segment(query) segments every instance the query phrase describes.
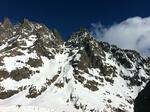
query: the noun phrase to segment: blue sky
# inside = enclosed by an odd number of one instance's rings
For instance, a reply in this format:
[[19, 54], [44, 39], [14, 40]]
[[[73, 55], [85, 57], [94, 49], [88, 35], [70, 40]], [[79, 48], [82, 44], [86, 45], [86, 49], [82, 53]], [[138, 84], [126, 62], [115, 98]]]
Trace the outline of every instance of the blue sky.
[[32, 21], [40, 22], [45, 24], [50, 28], [56, 28], [60, 31], [64, 38], [65, 39], [67, 39], [68, 35], [74, 31], [76, 31], [80, 26], [84, 26], [90, 29], [91, 25], [91, 23], [101, 22], [104, 26], [109, 26], [117, 22], [120, 22], [128, 18], [136, 16], [145, 17], [149, 16], [150, 14], [150, 2], [147, 0], [148, 1], [140, 0], [2, 0], [0, 4], [0, 18], [2, 21], [2, 18], [6, 16], [10, 18], [13, 22], [16, 22], [22, 20], [23, 18], [27, 18]]

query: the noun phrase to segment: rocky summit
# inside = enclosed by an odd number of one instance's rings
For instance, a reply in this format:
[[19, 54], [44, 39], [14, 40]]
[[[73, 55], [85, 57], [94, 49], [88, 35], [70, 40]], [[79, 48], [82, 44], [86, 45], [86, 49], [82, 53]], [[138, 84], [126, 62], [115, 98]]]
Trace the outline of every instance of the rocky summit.
[[[43, 24], [32, 22], [26, 19], [14, 25], [7, 17], [0, 24], [0, 111], [5, 112], [19, 112], [17, 111], [26, 112], [134, 112], [134, 101], [138, 94], [146, 85], [150, 78], [150, 57], [143, 57], [137, 52], [133, 50], [121, 49], [114, 45], [110, 45], [109, 43], [96, 41], [94, 37], [90, 34], [88, 30], [84, 28], [80, 28], [78, 31], [73, 33], [68, 41], [64, 42], [60, 34], [56, 29], [50, 30]], [[139, 112], [145, 112], [143, 111], [136, 111]]]

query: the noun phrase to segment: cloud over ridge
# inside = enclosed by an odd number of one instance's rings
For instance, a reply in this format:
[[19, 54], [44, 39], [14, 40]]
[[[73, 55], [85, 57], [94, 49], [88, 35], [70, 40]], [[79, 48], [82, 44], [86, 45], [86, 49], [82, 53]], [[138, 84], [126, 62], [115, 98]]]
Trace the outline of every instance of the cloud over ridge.
[[100, 23], [96, 23], [92, 24], [91, 32], [97, 40], [102, 41], [109, 42], [110, 44], [114, 44], [118, 46], [119, 47], [126, 49], [131, 49], [136, 50], [142, 54], [142, 55], [146, 56], [150, 56], [150, 17], [145, 18], [137, 17], [132, 17], [120, 23], [117, 23], [107, 28], [105, 27]]

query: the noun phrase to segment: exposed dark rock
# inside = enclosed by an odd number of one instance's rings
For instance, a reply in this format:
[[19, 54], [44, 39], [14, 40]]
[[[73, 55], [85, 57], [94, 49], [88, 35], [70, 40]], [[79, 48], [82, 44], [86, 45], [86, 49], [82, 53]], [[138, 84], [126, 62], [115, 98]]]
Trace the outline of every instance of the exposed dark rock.
[[148, 82], [148, 83], [144, 89], [140, 92], [134, 102], [134, 112], [150, 112], [150, 82]]
[[120, 77], [124, 78], [124, 80], [128, 80], [129, 81], [128, 86], [141, 86], [142, 84], [142, 80], [137, 76], [139, 75], [135, 75], [132, 77], [124, 75]]
[[47, 80], [46, 84], [49, 85], [50, 85], [55, 81], [56, 81], [59, 76], [60, 75], [56, 75], [51, 79], [47, 79]]
[[3, 99], [8, 98], [14, 95], [15, 94], [16, 94], [20, 91], [16, 90], [6, 90], [8, 91], [0, 92], [0, 99]]
[[25, 67], [24, 67], [20, 69], [17, 68], [17, 69], [10, 72], [10, 77], [15, 80], [18, 81], [26, 78], [30, 78], [30, 75], [32, 75], [32, 71]]
[[[68, 46], [79, 47], [79, 49], [82, 49], [79, 52], [81, 55], [80, 61], [76, 63], [76, 65], [75, 66], [83, 70], [84, 70], [88, 71], [85, 69], [90, 68], [100, 68], [102, 65], [102, 60], [105, 60], [105, 54], [101, 47], [100, 45], [99, 47], [99, 45], [94, 38], [90, 36], [90, 34], [87, 29], [83, 28], [82, 28], [77, 32], [73, 33], [71, 37], [67, 43], [65, 44]], [[74, 64], [73, 65], [74, 67]]]
[[118, 108], [113, 111], [115, 112], [126, 112], [126, 111], [119, 108]]
[[[28, 98], [35, 98], [42, 94], [47, 88], [47, 86], [49, 86], [55, 81], [56, 81], [59, 76], [60, 75], [56, 75], [51, 79], [47, 79], [47, 83], [46, 81], [45, 86], [42, 86], [40, 90], [37, 90], [35, 86], [31, 86], [29, 89], [29, 94], [25, 96]], [[54, 86], [60, 87], [60, 88], [64, 86], [64, 84], [62, 83], [56, 83], [56, 85]]]
[[25, 97], [30, 98], [35, 98], [42, 94], [47, 88], [43, 86], [42, 86], [40, 90], [38, 90], [34, 87], [33, 86], [29, 88], [29, 94]]
[[0, 91], [1, 93], [4, 89], [5, 91], [5, 88], [1, 86], [0, 87]]
[[7, 28], [8, 30], [13, 28], [13, 26], [9, 18], [7, 17], [6, 16], [3, 20], [2, 24], [6, 30]]
[[76, 80], [77, 80], [81, 83], [83, 83], [85, 80], [86, 79], [82, 76], [78, 74], [75, 74], [74, 76]]
[[122, 65], [126, 68], [130, 68], [128, 69], [132, 68], [133, 65], [131, 64], [125, 55], [122, 51], [118, 51], [120, 52], [116, 52], [115, 51], [114, 56], [117, 60], [117, 61], [121, 63], [121, 65]]
[[111, 83], [112, 85], [114, 82], [113, 78], [105, 77], [105, 80]]
[[98, 87], [98, 82], [97, 82], [93, 80], [88, 80], [86, 84], [84, 84], [84, 87], [86, 87], [91, 90], [93, 91], [97, 91], [98, 89], [97, 85]]
[[9, 77], [9, 72], [8, 72], [5, 70], [0, 70], [0, 80], [2, 80], [2, 78], [5, 79]]
[[42, 66], [42, 62], [43, 63], [41, 59], [39, 59], [29, 58], [28, 62], [26, 63], [28, 64], [32, 67], [36, 67], [34, 68]]
[[58, 38], [54, 38], [56, 43], [60, 44], [60, 45], [64, 43], [62, 36], [60, 34], [57, 29], [53, 29], [52, 31], [55, 37], [56, 37]]
[[59, 83], [55, 83], [55, 86], [60, 88], [64, 87], [64, 83], [62, 82], [57, 82]]
[[24, 19], [21, 23], [19, 29], [19, 30], [26, 29], [26, 33], [27, 31], [28, 33], [33, 30], [32, 29], [31, 23], [28, 19], [24, 18]]
[[29, 90], [29, 95], [25, 96], [28, 98], [36, 98], [37, 97], [39, 93], [37, 91], [35, 87], [30, 87]]

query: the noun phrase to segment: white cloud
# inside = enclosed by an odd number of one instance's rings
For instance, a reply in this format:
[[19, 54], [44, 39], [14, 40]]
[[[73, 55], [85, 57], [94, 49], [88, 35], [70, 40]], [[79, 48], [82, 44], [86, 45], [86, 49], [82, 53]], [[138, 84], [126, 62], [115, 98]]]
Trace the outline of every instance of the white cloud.
[[145, 18], [137, 17], [132, 17], [134, 18], [130, 18], [120, 23], [115, 24], [111, 26], [108, 28], [104, 27], [101, 23], [96, 23], [92, 24], [92, 27], [91, 32], [96, 38], [97, 39], [101, 41], [109, 42], [109, 43], [117, 45], [119, 47], [127, 49], [131, 49], [136, 50], [142, 54], [143, 55], [150, 56], [150, 17]]

